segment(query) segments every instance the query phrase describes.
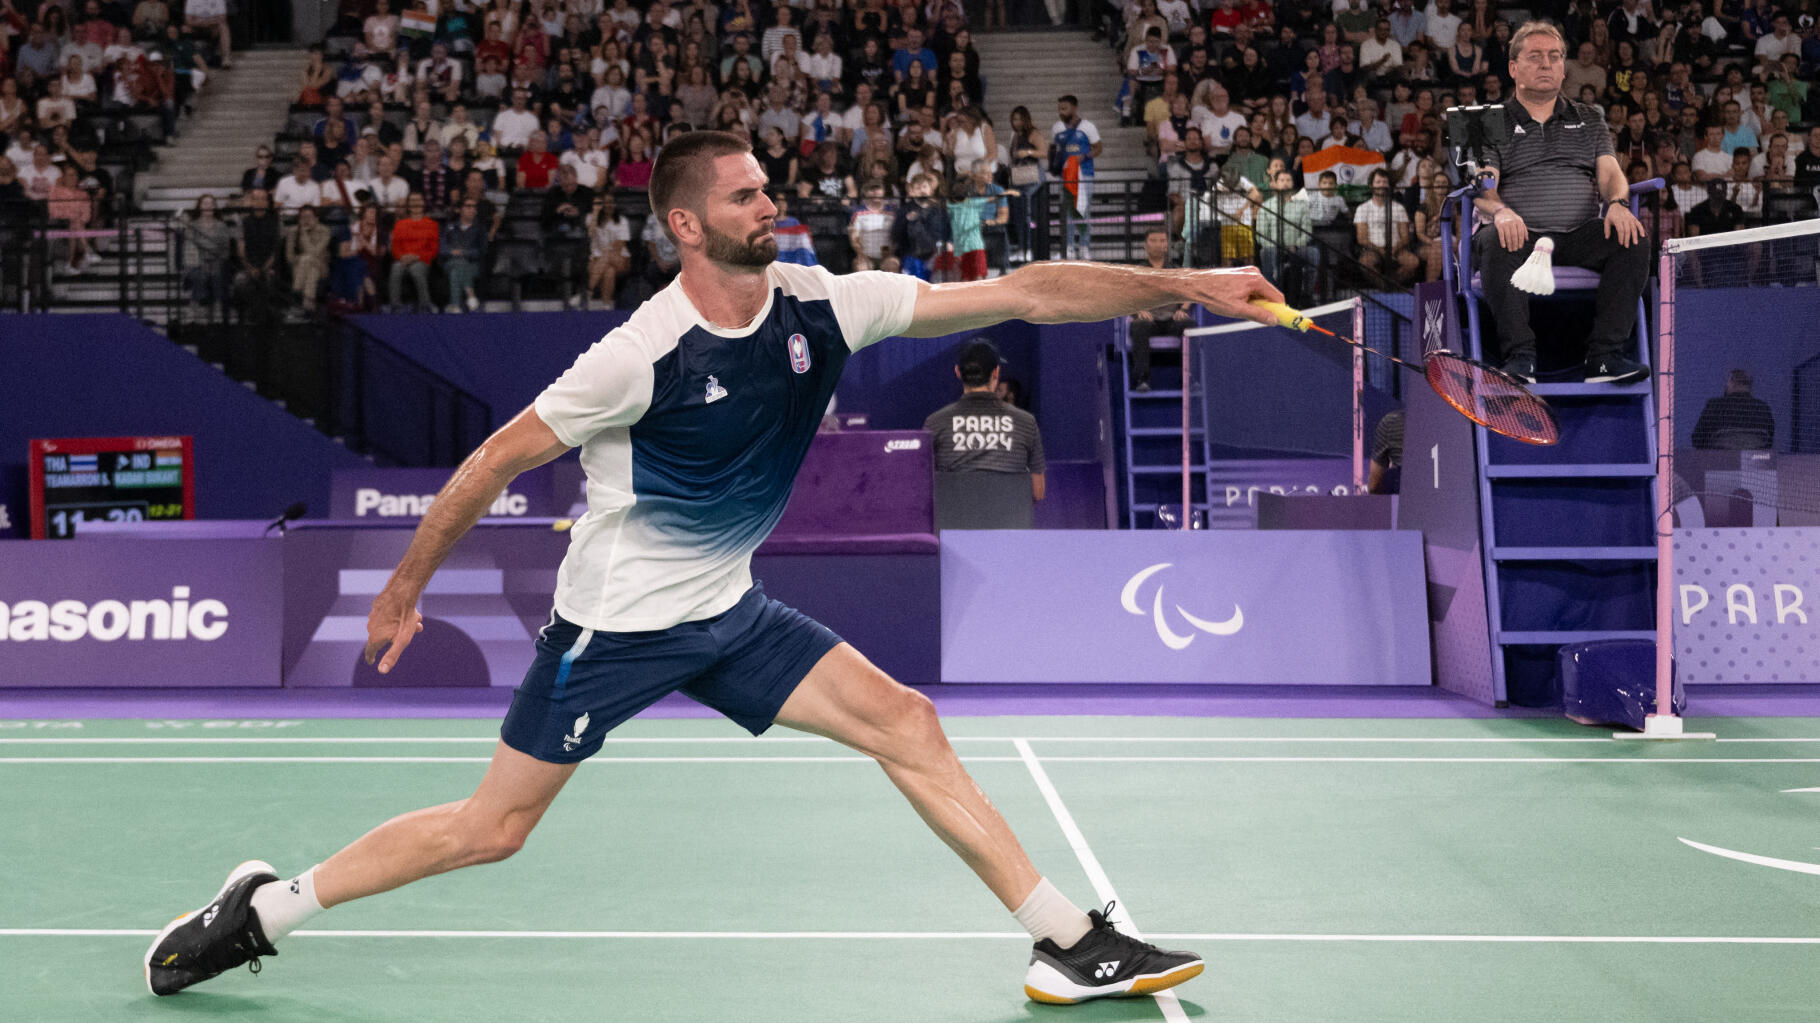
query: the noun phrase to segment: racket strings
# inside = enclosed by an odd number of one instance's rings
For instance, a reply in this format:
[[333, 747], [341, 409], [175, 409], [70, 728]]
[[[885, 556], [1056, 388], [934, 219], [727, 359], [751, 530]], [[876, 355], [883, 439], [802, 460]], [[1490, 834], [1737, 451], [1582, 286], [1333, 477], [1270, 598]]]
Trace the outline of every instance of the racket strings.
[[[1476, 423], [1504, 436], [1533, 445], [1551, 445], [1559, 441], [1558, 420], [1546, 402], [1523, 386], [1521, 382], [1492, 367], [1446, 350], [1428, 352], [1421, 367], [1373, 349], [1366, 349], [1398, 364], [1422, 371], [1433, 389], [1452, 407]], [[1359, 347], [1363, 344], [1308, 321], [1306, 328]]]
[[1559, 441], [1559, 428], [1555, 416], [1546, 403], [1515, 380], [1490, 367], [1443, 350], [1429, 353], [1425, 366], [1425, 375], [1432, 388], [1460, 413], [1497, 433], [1529, 444], [1548, 445]]

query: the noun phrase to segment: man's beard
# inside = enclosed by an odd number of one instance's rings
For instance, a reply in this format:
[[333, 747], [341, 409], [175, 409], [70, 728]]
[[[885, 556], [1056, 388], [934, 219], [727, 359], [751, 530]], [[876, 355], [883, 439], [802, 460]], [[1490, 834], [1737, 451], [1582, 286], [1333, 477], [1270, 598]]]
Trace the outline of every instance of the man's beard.
[[756, 242], [748, 240], [742, 241], [704, 224], [705, 242], [705, 255], [714, 262], [726, 265], [759, 269], [766, 267], [777, 259], [778, 248], [774, 237], [768, 236]]

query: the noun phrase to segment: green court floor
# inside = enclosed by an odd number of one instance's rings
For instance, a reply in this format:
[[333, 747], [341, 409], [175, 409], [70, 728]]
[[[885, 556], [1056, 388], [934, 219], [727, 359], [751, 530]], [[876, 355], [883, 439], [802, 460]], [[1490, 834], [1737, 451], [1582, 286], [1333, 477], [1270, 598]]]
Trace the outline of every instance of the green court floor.
[[1820, 741], [1820, 720], [1706, 719], [1719, 743], [1642, 745], [1562, 722], [1159, 718], [954, 718], [955, 745], [1044, 872], [1082, 906], [1117, 898], [1146, 937], [1205, 955], [1207, 973], [1161, 998], [1059, 1008], [1026, 1003], [1020, 985], [1029, 942], [983, 887], [922, 824], [872, 763], [818, 738], [750, 738], [721, 721], [633, 721], [575, 776], [523, 853], [502, 864], [457, 872], [323, 914], [287, 941], [258, 977], [241, 969], [169, 1000], [145, 993], [139, 962], [160, 925], [209, 897], [235, 862], [257, 856], [288, 872], [308, 867], [389, 815], [466, 796], [483, 773], [496, 722], [410, 720], [0, 722], [0, 1019], [35, 1023], [208, 1018], [259, 1021], [674, 1020], [735, 1022], [1117, 1020], [1326, 1021], [1813, 1020], [1820, 1002], [1820, 820]]

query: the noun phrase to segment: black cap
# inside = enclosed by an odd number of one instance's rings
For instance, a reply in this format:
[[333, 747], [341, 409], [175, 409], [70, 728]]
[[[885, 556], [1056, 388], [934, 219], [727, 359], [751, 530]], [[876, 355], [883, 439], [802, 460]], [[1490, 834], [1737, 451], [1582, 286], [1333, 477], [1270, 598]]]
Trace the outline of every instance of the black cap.
[[996, 346], [986, 338], [977, 338], [964, 344], [960, 350], [957, 360], [957, 365], [964, 385], [975, 387], [986, 384], [994, 370], [1003, 364]]

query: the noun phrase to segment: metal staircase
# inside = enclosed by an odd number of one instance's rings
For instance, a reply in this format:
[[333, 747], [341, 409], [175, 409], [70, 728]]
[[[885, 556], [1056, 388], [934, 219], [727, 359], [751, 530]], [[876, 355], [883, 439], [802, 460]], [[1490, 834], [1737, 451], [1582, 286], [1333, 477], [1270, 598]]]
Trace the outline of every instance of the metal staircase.
[[[1182, 528], [1182, 520], [1198, 515], [1203, 523], [1211, 515], [1206, 470], [1211, 456], [1207, 440], [1204, 390], [1190, 374], [1188, 394], [1184, 403], [1182, 365], [1155, 361], [1155, 355], [1181, 352], [1181, 338], [1157, 337], [1152, 339], [1151, 391], [1134, 393], [1130, 369], [1128, 321], [1120, 320], [1115, 327], [1116, 350], [1122, 381], [1120, 390], [1124, 404], [1124, 453], [1125, 529]], [[1182, 465], [1182, 437], [1185, 424], [1190, 435], [1190, 514], [1179, 512], [1183, 502]], [[1159, 507], [1178, 509], [1176, 523], [1159, 522]]]

